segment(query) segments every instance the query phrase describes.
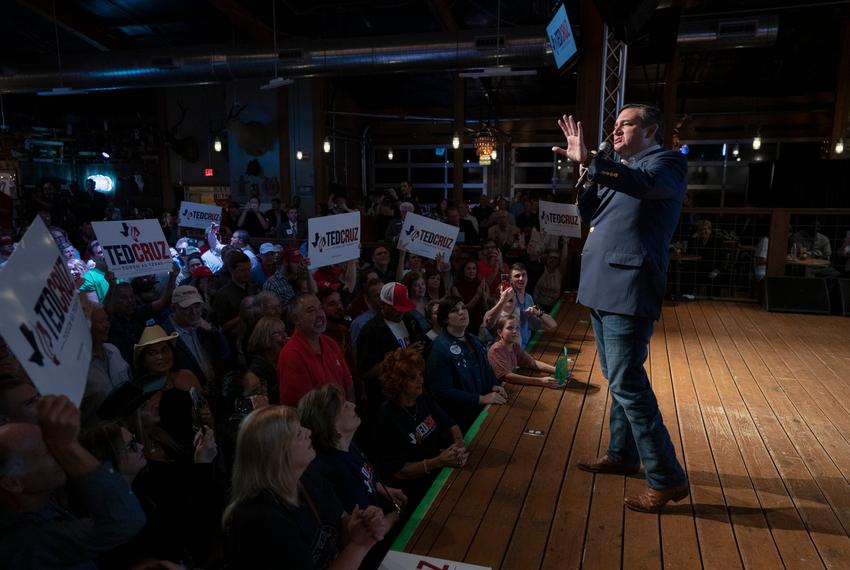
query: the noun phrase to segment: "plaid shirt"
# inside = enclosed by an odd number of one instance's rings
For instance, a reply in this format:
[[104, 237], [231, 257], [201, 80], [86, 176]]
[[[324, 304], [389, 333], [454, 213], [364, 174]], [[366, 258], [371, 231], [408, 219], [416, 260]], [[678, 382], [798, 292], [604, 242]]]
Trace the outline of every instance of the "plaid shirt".
[[270, 291], [276, 294], [284, 306], [288, 305], [296, 296], [293, 289], [283, 274], [279, 270], [265, 281], [262, 288], [265, 291]]

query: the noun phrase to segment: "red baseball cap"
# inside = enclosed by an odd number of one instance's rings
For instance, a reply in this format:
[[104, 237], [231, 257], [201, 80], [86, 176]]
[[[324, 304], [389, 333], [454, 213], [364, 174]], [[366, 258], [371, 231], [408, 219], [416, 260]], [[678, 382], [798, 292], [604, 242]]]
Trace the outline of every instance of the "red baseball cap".
[[407, 287], [401, 283], [393, 282], [388, 282], [381, 288], [380, 299], [382, 302], [392, 306], [397, 311], [401, 313], [406, 313], [415, 308], [417, 304], [409, 299]]
[[284, 261], [288, 262], [297, 263], [301, 262], [304, 258], [297, 246], [288, 246], [283, 252], [283, 257]]
[[192, 277], [194, 278], [209, 277], [213, 277], [214, 275], [212, 271], [209, 267], [204, 265], [196, 268], [191, 272]]

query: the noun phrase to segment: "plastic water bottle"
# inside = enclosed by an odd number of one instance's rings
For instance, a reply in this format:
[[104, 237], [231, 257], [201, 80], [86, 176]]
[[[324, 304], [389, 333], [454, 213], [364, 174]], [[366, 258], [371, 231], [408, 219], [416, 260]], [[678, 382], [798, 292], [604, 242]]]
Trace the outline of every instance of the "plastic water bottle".
[[791, 249], [791, 256], [793, 259], [797, 259], [797, 247], [796, 243], [793, 243]]

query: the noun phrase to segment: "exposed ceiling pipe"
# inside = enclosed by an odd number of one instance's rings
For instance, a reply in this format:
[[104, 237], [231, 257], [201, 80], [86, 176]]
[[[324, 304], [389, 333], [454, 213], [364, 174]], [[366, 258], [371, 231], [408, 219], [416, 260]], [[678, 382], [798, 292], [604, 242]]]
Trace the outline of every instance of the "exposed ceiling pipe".
[[718, 18], [694, 20], [683, 18], [680, 23], [678, 38], [679, 49], [683, 51], [702, 51], [710, 49], [729, 49], [759, 47], [768, 47], [775, 44], [779, 29], [779, 18], [775, 15], [755, 15], [753, 16], [739, 16], [732, 18]]
[[[539, 68], [554, 64], [549, 43], [542, 27], [522, 27], [503, 30], [501, 43], [493, 30], [470, 30], [454, 32], [317, 41], [279, 46], [278, 54], [267, 48], [200, 47], [142, 50], [123, 53], [72, 55], [63, 56], [63, 85], [71, 89], [92, 91], [211, 84], [243, 79], [265, 79], [277, 58], [280, 76], [309, 77], [388, 73], [466, 70], [497, 65], [497, 46], [501, 44], [498, 60], [501, 65], [524, 68]], [[693, 21], [683, 19], [678, 40], [683, 49], [719, 49], [739, 47], [762, 47], [775, 43], [779, 21], [774, 15]], [[27, 93], [48, 91], [60, 85], [54, 62], [42, 57], [21, 62], [15, 69], [0, 68], [0, 93]]]
[[[496, 64], [497, 44], [495, 31], [479, 30], [466, 32], [347, 39], [286, 45], [280, 45], [277, 56], [280, 76], [305, 77], [479, 68]], [[226, 46], [180, 50], [176, 48], [112, 53], [107, 56], [65, 56], [63, 63], [63, 85], [76, 89], [101, 90], [203, 84], [269, 76], [277, 54], [267, 48], [236, 49]], [[543, 67], [551, 57], [551, 50], [541, 27], [511, 29], [503, 33], [499, 61], [506, 66]], [[0, 72], [0, 93], [45, 91], [58, 86], [55, 64], [39, 59], [22, 63], [17, 70]]]

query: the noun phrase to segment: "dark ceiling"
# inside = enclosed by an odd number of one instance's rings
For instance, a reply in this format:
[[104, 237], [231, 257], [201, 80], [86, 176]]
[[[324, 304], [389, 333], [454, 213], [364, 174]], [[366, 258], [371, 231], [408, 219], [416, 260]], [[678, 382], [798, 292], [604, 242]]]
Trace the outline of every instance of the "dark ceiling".
[[[675, 15], [663, 25], [650, 26], [649, 33], [630, 47], [627, 98], [659, 102], [664, 86], [664, 76], [681, 15], [681, 22], [763, 15], [778, 17], [779, 35], [770, 45], [745, 49], [702, 49], [681, 51], [678, 96], [679, 113], [732, 111], [749, 112], [776, 106], [832, 105], [822, 94], [835, 91], [841, 29], [850, 15], [850, 0], [815, 2], [784, 0], [666, 0], [659, 7]], [[79, 54], [100, 58], [147, 48], [169, 49], [184, 46], [218, 45], [232, 47], [271, 46], [274, 27], [270, 0], [4, 0], [0, 31], [0, 69], [19, 69], [34, 57], [55, 58], [58, 52], [66, 58]], [[492, 0], [276, 0], [277, 40], [285, 42], [416, 34], [545, 25], [557, 3], [550, 0], [520, 0], [497, 2]], [[362, 108], [445, 108], [450, 115], [453, 97], [449, 73], [422, 72], [405, 74], [338, 77], [333, 88], [343, 91]], [[564, 104], [574, 100], [577, 80], [574, 66], [560, 72], [553, 66], [538, 70], [537, 76], [465, 82], [469, 109], [486, 107], [485, 92], [500, 107]], [[567, 0], [567, 9], [574, 26], [580, 21], [579, 0]], [[600, 4], [626, 5], [647, 3], [599, 0]], [[728, 101], [736, 101], [737, 109], [729, 109]]]

